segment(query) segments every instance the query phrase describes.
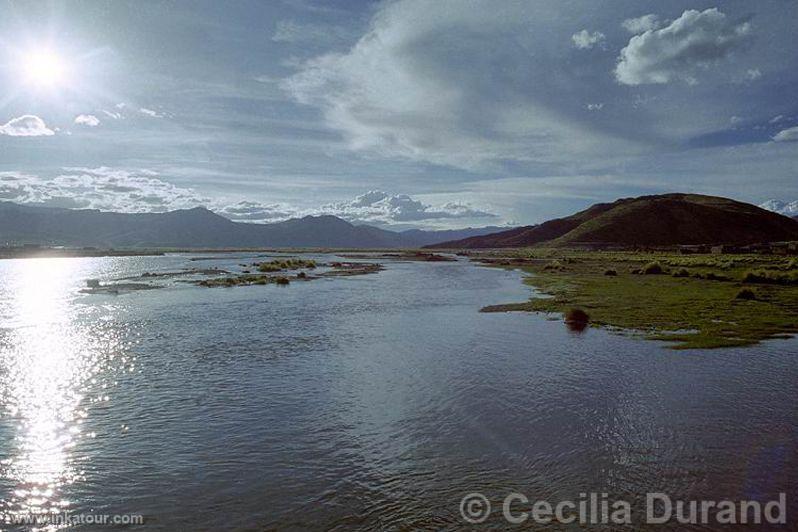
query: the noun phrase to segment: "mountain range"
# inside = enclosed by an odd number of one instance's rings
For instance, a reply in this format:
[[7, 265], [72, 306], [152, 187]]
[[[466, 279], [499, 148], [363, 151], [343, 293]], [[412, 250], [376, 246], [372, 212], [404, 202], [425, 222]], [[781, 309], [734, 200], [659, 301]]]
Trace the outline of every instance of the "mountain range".
[[22, 244], [135, 248], [148, 247], [204, 248], [257, 247], [327, 247], [350, 248], [415, 248], [446, 240], [459, 239], [496, 232], [502, 228], [492, 227], [434, 231], [410, 230], [394, 232], [367, 225], [355, 225], [334, 216], [308, 216], [270, 224], [251, 224], [234, 222], [202, 207], [159, 213], [124, 213], [44, 207], [0, 202], [0, 245], [18, 245]]
[[619, 199], [611, 203], [601, 203], [570, 216], [553, 220], [534, 226], [520, 227], [487, 235], [478, 236], [427, 246], [438, 248], [484, 248], [523, 247], [541, 245], [556, 247], [664, 246], [698, 244], [732, 244], [741, 245], [764, 242], [798, 240], [798, 220], [752, 205], [720, 197], [678, 193]]

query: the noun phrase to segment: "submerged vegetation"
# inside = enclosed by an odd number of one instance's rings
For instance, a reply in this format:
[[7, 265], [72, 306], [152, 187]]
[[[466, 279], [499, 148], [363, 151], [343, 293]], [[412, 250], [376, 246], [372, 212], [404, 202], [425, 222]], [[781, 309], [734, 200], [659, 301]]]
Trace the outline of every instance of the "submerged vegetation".
[[674, 254], [634, 252], [585, 252], [545, 249], [511, 251], [503, 256], [492, 254], [477, 255], [476, 259], [495, 266], [519, 268], [530, 274], [524, 281], [550, 297], [534, 297], [527, 302], [487, 307], [482, 311], [533, 311], [564, 314], [575, 307], [590, 315], [590, 325], [615, 327], [641, 333], [647, 338], [671, 342], [674, 349], [713, 348], [751, 345], [767, 339], [798, 333], [798, 262], [791, 257], [752, 255], [702, 255], [686, 256]]

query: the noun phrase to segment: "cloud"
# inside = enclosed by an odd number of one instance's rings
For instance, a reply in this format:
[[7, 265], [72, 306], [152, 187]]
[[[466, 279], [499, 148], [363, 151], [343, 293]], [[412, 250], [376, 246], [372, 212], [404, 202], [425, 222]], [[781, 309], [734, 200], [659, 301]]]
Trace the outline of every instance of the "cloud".
[[0, 127], [0, 135], [28, 137], [43, 136], [51, 136], [55, 134], [53, 130], [47, 127], [45, 123], [40, 117], [33, 115], [25, 115], [12, 119]]
[[89, 127], [95, 127], [99, 126], [101, 122], [96, 116], [92, 115], [81, 114], [74, 119], [74, 123], [78, 125], [83, 125]]
[[793, 216], [798, 215], [798, 200], [790, 202], [775, 199], [771, 199], [759, 205], [760, 208], [788, 216]]
[[633, 34], [645, 33], [644, 32], [657, 29], [661, 27], [662, 23], [657, 15], [653, 14], [648, 14], [640, 17], [627, 19], [622, 22], [622, 26], [628, 31]]
[[146, 116], [154, 118], [163, 118], [165, 115], [154, 110], [142, 107], [138, 109], [140, 113]]
[[746, 74], [747, 79], [751, 81], [756, 80], [762, 77], [762, 74], [760, 70], [756, 68], [752, 69], [747, 69]]
[[54, 177], [44, 177], [27, 173], [11, 172], [0, 173], [0, 199], [21, 203], [38, 204], [45, 206], [72, 208], [93, 208], [107, 211], [130, 212], [159, 212], [182, 208], [188, 208], [209, 204], [210, 201], [189, 188], [178, 187], [159, 178], [157, 173], [146, 170], [119, 169], [101, 167], [97, 168], [67, 168]]
[[592, 33], [585, 29], [572, 35], [572, 40], [575, 47], [579, 49], [588, 49], [592, 48], [596, 45], [604, 42], [606, 36], [602, 33], [597, 31]]
[[592, 111], [598, 111], [602, 109], [603, 109], [604, 105], [603, 101], [598, 103], [589, 103], [585, 106], [587, 110]]
[[480, 218], [498, 218], [496, 214], [476, 208], [462, 202], [448, 202], [438, 206], [429, 205], [404, 194], [392, 195], [382, 191], [370, 191], [349, 201], [333, 203], [321, 207], [317, 212], [321, 214], [331, 214], [352, 222], [383, 224], [400, 223], [447, 219]]
[[123, 119], [123, 115], [119, 112], [106, 110], [102, 110], [102, 114], [103, 112], [107, 117], [112, 119], [117, 120]]
[[793, 127], [779, 131], [773, 138], [774, 141], [779, 142], [793, 142], [798, 141], [798, 126]]
[[732, 21], [715, 7], [704, 11], [688, 10], [666, 27], [636, 35], [631, 38], [627, 46], [621, 50], [615, 72], [617, 82], [628, 85], [662, 84], [677, 80], [694, 83], [699, 73], [727, 58], [734, 52], [741, 49], [751, 41], [751, 23]]
[[278, 203], [266, 204], [254, 201], [247, 200], [243, 200], [238, 202], [220, 207], [215, 211], [219, 214], [235, 221], [247, 222], [266, 223], [282, 221], [299, 216], [299, 212], [287, 205]]
[[[280, 85], [299, 103], [320, 108], [327, 126], [341, 133], [348, 149], [387, 158], [401, 158], [476, 171], [493, 170], [509, 161], [543, 164], [593, 154], [639, 142], [640, 134], [629, 141], [619, 139], [629, 128], [601, 132], [583, 127], [584, 113], [574, 111], [588, 98], [595, 97], [595, 91], [565, 74], [554, 76], [544, 75], [564, 62], [563, 45], [547, 38], [548, 33], [529, 29], [559, 22], [563, 15], [553, 3], [531, 11], [526, 3], [473, 0], [465, 10], [459, 1], [402, 0], [380, 4], [365, 35], [346, 53], [327, 53], [304, 62]], [[582, 63], [578, 57], [570, 62]]]

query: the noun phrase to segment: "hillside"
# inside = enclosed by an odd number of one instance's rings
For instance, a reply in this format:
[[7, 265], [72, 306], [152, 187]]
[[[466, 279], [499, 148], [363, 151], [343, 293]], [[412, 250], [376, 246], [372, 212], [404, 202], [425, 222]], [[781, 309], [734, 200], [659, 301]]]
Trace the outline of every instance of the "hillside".
[[410, 248], [450, 239], [455, 235], [466, 235], [492, 231], [489, 229], [469, 229], [460, 231], [407, 231], [400, 233], [365, 225], [355, 225], [334, 216], [308, 216], [270, 224], [255, 224], [237, 223], [201, 207], [160, 213], [122, 213], [42, 207], [0, 202], [0, 245], [32, 244], [54, 246], [82, 246], [129, 248], [156, 247], [214, 248], [235, 247], [326, 247], [349, 248]]
[[439, 248], [481, 248], [522, 247], [540, 245], [560, 247], [599, 246], [664, 246], [684, 244], [747, 244], [773, 241], [798, 240], [798, 221], [783, 216], [752, 205], [725, 198], [690, 194], [667, 194], [620, 199], [612, 203], [595, 205], [574, 215], [532, 226], [428, 246]]

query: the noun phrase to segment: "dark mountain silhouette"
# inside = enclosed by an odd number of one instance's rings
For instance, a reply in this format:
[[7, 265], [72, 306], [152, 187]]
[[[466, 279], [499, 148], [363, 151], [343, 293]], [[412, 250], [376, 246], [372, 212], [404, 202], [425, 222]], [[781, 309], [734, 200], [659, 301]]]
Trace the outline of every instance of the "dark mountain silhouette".
[[365, 225], [355, 225], [334, 216], [310, 216], [269, 224], [255, 224], [237, 223], [201, 207], [160, 213], [135, 214], [42, 207], [0, 202], [0, 245], [13, 245], [26, 244], [105, 247], [170, 247], [193, 248], [252, 247], [317, 247], [384, 248], [417, 247], [463, 235], [484, 234], [497, 228], [470, 229], [461, 231], [423, 231], [413, 230], [400, 233]]
[[504, 228], [493, 226], [488, 227], [445, 230], [433, 230], [435, 231], [413, 229], [400, 232], [403, 238], [409, 241], [414, 242], [419, 246], [424, 246], [450, 240], [456, 240], [495, 233], [502, 230]]
[[725, 198], [692, 194], [666, 194], [621, 199], [612, 203], [598, 204], [571, 216], [549, 221], [539, 225], [523, 227], [487, 235], [440, 243], [428, 247], [445, 248], [478, 248], [521, 247], [539, 245], [568, 247], [589, 246], [663, 246], [683, 244], [746, 244], [775, 241], [798, 240], [798, 222], [789, 218], [752, 205]]

